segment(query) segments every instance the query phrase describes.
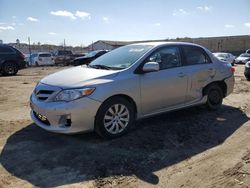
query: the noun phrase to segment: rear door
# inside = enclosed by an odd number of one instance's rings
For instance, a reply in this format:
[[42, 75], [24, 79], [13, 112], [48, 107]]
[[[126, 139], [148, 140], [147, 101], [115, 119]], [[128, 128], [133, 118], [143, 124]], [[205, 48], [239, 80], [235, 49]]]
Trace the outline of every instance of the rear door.
[[213, 79], [216, 73], [216, 70], [213, 63], [212, 62], [205, 50], [200, 47], [191, 45], [184, 45], [182, 46], [182, 50], [184, 57], [184, 66], [185, 68], [184, 73], [188, 76], [188, 80], [189, 84], [188, 83], [186, 102], [190, 102], [198, 100], [202, 98], [202, 89], [208, 84], [213, 81]]
[[175, 46], [167, 46], [159, 49], [154, 52], [149, 56], [145, 62], [158, 62], [160, 66], [160, 71], [156, 72], [145, 73], [140, 76], [141, 94], [141, 106], [143, 115], [147, 115], [153, 113], [158, 112], [167, 108], [175, 106], [184, 102], [186, 94], [187, 86], [187, 76], [184, 74], [183, 69], [181, 62], [181, 56], [179, 48]]

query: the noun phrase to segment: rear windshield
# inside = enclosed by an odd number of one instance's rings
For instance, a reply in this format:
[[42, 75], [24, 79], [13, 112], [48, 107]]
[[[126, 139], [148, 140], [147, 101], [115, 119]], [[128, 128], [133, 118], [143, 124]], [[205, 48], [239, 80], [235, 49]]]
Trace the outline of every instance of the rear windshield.
[[72, 55], [72, 52], [70, 51], [58, 51], [58, 55]]
[[39, 54], [39, 57], [51, 57], [51, 54]]
[[227, 54], [222, 53], [213, 54], [217, 57], [227, 57]]

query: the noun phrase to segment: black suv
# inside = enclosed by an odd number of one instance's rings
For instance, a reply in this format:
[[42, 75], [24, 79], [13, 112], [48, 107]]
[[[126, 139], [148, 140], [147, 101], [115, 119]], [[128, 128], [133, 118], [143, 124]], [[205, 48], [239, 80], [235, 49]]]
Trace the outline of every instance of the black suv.
[[0, 45], [0, 72], [4, 75], [15, 75], [18, 71], [18, 70], [23, 68], [26, 66], [26, 62], [24, 60], [25, 57], [24, 56], [20, 51], [13, 47], [6, 45]]
[[107, 50], [98, 50], [90, 52], [86, 55], [81, 57], [75, 58], [72, 64], [73, 65], [75, 66], [87, 64], [87, 65], [94, 60], [99, 57], [103, 55], [108, 52], [110, 51]]

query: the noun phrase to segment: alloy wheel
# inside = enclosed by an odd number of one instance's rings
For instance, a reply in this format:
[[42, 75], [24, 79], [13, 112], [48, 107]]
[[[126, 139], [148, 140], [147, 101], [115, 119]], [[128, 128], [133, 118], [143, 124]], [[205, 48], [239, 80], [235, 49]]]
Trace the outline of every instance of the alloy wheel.
[[106, 111], [103, 121], [104, 125], [104, 126], [107, 131], [112, 134], [117, 134], [122, 132], [127, 126], [130, 120], [129, 111], [127, 107], [125, 105], [121, 104], [116, 104], [112, 106]]

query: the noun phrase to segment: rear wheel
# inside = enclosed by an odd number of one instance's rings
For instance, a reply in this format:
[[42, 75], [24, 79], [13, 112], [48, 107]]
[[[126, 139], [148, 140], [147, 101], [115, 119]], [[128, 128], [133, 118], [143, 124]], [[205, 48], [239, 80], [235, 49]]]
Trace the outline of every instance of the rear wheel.
[[208, 86], [205, 92], [207, 95], [207, 100], [206, 105], [209, 110], [216, 110], [220, 108], [222, 104], [223, 100], [223, 93], [221, 88], [216, 84], [213, 84]]
[[103, 103], [97, 113], [95, 121], [95, 131], [101, 136], [105, 138], [113, 138], [118, 137], [128, 132], [129, 129], [134, 122], [134, 108], [132, 104], [125, 99], [121, 97], [115, 97], [110, 99]]
[[2, 68], [3, 75], [15, 75], [18, 71], [18, 67], [16, 63], [14, 62], [8, 62], [4, 63], [4, 64]]

